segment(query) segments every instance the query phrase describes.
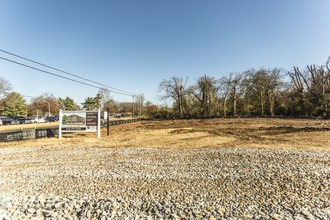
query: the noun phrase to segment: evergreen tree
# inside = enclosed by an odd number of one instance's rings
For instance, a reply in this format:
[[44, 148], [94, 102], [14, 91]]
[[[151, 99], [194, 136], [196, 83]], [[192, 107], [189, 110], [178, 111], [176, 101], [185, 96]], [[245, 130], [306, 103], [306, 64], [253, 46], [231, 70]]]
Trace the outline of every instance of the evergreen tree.
[[75, 105], [74, 100], [69, 97], [64, 98], [66, 99], [59, 98], [59, 101], [61, 109], [64, 110], [69, 111], [76, 110], [76, 103]]
[[100, 94], [97, 94], [96, 97], [88, 97], [86, 98], [84, 103], [80, 103], [82, 104], [84, 109], [88, 110], [92, 110], [97, 109], [100, 107], [100, 102], [101, 98], [102, 98]]
[[2, 104], [4, 107], [3, 115], [8, 116], [23, 116], [27, 115], [27, 107], [25, 102], [27, 102], [23, 99], [22, 95], [16, 92], [11, 92], [2, 100]]

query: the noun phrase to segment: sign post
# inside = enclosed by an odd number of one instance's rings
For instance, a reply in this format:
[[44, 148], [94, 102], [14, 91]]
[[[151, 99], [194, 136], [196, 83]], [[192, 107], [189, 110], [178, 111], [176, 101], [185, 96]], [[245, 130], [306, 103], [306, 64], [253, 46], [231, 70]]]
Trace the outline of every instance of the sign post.
[[98, 139], [102, 138], [101, 137], [101, 122], [100, 109], [98, 109], [98, 121], [97, 119], [98, 123], [97, 122], [98, 126], [98, 130], [97, 128], [98, 134]]
[[62, 109], [60, 109], [59, 116], [59, 139], [63, 138], [62, 137]]
[[110, 134], [110, 109], [108, 106], [107, 111], [107, 136], [111, 135]]
[[60, 110], [59, 129], [59, 137], [61, 140], [62, 136], [62, 132], [97, 132], [98, 134], [98, 138], [102, 137], [101, 136], [101, 129], [100, 122], [101, 124], [100, 115], [100, 110], [98, 109], [99, 110], [81, 111], [64, 111]]

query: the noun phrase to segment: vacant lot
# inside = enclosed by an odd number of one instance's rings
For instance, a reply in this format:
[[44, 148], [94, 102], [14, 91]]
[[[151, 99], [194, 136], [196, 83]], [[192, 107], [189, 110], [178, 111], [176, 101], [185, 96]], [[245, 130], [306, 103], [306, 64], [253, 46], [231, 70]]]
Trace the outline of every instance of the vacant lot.
[[230, 147], [246, 147], [299, 149], [330, 150], [330, 121], [312, 120], [300, 120], [296, 119], [292, 120], [284, 119], [211, 119], [207, 120], [188, 120], [141, 122], [133, 125], [116, 127], [113, 128], [113, 135], [110, 139], [110, 146], [131, 147], [129, 146], [142, 147], [171, 148], [197, 148]]
[[330, 120], [285, 119], [209, 119], [207, 120], [181, 120], [159, 121], [143, 121], [136, 123], [114, 126], [110, 128], [110, 137], [106, 137], [106, 129], [102, 129], [102, 138], [98, 141], [96, 133], [65, 133], [60, 141], [56, 138], [25, 141], [24, 142], [0, 143], [0, 147], [56, 146], [76, 146], [119, 147], [140, 147], [163, 148], [184, 149], [230, 147], [243, 147], [285, 149], [308, 150], [330, 150]]
[[300, 218], [323, 219], [330, 219], [330, 121], [321, 120], [253, 119], [211, 119], [207, 120], [146, 121], [111, 127], [111, 137], [105, 137], [106, 130], [102, 130], [102, 138], [98, 141], [96, 133], [65, 134], [62, 140], [54, 138], [5, 143], [0, 143], [0, 217], [14, 218], [19, 216], [58, 219], [75, 216], [84, 219], [96, 218], [101, 219], [141, 219], [221, 219], [236, 218], [249, 219], [253, 218], [278, 219]]

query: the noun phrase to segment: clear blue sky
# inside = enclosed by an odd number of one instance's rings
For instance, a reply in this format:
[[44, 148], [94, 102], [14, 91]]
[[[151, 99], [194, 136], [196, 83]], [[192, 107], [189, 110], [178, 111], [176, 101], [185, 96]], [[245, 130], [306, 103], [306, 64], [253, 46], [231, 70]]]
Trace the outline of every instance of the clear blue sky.
[[[219, 78], [233, 72], [243, 71], [252, 68], [266, 68], [279, 67], [289, 70], [294, 66], [304, 67], [308, 64], [324, 65], [330, 53], [330, 0], [162, 0], [87, 0], [0, 0], [0, 49], [8, 51], [116, 88], [138, 94], [144, 93], [145, 98], [155, 103], [161, 103], [157, 97], [160, 82], [173, 76], [189, 77], [189, 84], [195, 83], [197, 79], [205, 74]], [[4, 61], [0, 59], [0, 75], [11, 82], [14, 90], [24, 95], [37, 96], [45, 92], [52, 93], [56, 97], [71, 97], [80, 104], [87, 96], [96, 96], [97, 90], [35, 71]], [[132, 101], [130, 97], [112, 94], [113, 99], [120, 101]], [[18, 59], [0, 52], [0, 56], [8, 58]]]

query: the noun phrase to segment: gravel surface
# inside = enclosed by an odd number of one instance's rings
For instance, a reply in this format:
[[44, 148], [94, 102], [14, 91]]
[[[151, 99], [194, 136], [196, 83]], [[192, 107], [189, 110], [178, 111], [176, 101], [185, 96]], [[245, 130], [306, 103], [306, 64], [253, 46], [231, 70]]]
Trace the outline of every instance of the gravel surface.
[[228, 148], [210, 149], [188, 149], [182, 150], [172, 149], [132, 148], [62, 147], [37, 147], [33, 148], [0, 148], [0, 219], [195, 219], [330, 219], [330, 151], [305, 151], [262, 149]]

